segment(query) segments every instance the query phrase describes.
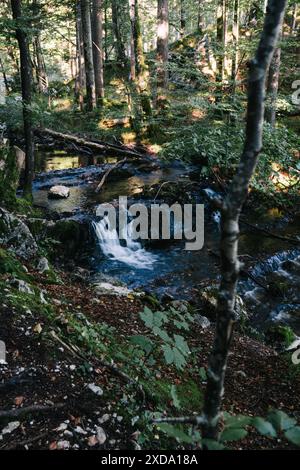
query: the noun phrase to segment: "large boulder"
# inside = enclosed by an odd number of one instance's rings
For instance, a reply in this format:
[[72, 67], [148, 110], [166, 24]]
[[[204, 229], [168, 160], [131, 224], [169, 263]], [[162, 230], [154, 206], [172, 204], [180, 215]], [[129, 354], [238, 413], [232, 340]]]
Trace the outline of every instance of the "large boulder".
[[0, 244], [5, 246], [8, 249], [21, 258], [28, 260], [36, 255], [38, 251], [38, 247], [36, 242], [34, 238], [26, 224], [15, 215], [9, 212], [2, 208], [0, 208]]
[[65, 199], [69, 197], [70, 195], [70, 190], [68, 187], [61, 185], [57, 185], [52, 187], [51, 187], [48, 194], [48, 197], [52, 199]]

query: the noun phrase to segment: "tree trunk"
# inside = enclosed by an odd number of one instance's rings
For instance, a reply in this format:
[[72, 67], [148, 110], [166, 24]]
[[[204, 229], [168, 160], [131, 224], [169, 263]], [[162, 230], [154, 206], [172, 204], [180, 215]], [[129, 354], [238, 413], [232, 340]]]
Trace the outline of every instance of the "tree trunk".
[[38, 89], [40, 93], [47, 93], [48, 91], [48, 79], [42, 50], [40, 40], [40, 34], [38, 33], [34, 40], [34, 47], [36, 58], [37, 67], [37, 71]]
[[9, 93], [9, 87], [6, 74], [4, 65], [2, 60], [0, 57], [0, 64], [1, 70], [3, 77], [3, 79], [5, 87], [7, 93]]
[[297, 3], [295, 3], [293, 7], [292, 18], [290, 30], [290, 34], [293, 35], [296, 30], [297, 22]]
[[75, 97], [76, 101], [79, 105], [81, 111], [83, 111], [84, 103], [83, 93], [84, 83], [84, 64], [83, 49], [82, 30], [81, 13], [80, 0], [77, 0], [76, 9], [76, 68], [75, 91]]
[[20, 25], [20, 20], [23, 20], [22, 15], [21, 0], [11, 0], [11, 4], [13, 17], [16, 23], [16, 37], [18, 42], [20, 53], [21, 77], [23, 108], [24, 131], [25, 141], [25, 155], [26, 153], [25, 166], [24, 195], [27, 199], [32, 199], [32, 185], [34, 170], [34, 145], [32, 123], [31, 101], [32, 95], [32, 72], [28, 41], [26, 29]]
[[183, 36], [184, 38], [186, 25], [185, 10], [185, 0], [180, 0], [180, 36], [182, 40]]
[[135, 42], [135, 0], [129, 0], [130, 23], [131, 26], [130, 31], [130, 78], [131, 82], [134, 82], [136, 78], [136, 63]]
[[197, 25], [199, 33], [202, 34], [204, 29], [204, 23], [203, 10], [204, 10], [203, 6], [204, 0], [198, 0], [198, 12]]
[[217, 73], [216, 80], [219, 84], [223, 82], [224, 62], [224, 42], [223, 44], [224, 36], [224, 18], [225, 0], [218, 0], [217, 11], [217, 45], [218, 49], [217, 54]]
[[158, 12], [157, 16], [158, 20], [157, 35], [157, 63], [158, 61], [157, 70], [157, 87], [167, 90], [168, 86], [168, 81], [169, 77], [168, 70], [168, 53], [169, 31], [169, 19], [168, 4], [168, 0], [158, 0]]
[[119, 0], [113, 0], [111, 1], [112, 13], [112, 25], [115, 38], [115, 44], [117, 59], [118, 63], [122, 66], [124, 66], [126, 59], [125, 49], [124, 44], [122, 38], [120, 24], [120, 12], [118, 6], [118, 4]]
[[208, 377], [203, 414], [204, 423], [202, 435], [206, 438], [218, 439], [218, 427], [227, 361], [233, 330], [233, 326], [236, 320], [235, 305], [236, 289], [240, 268], [238, 256], [239, 217], [243, 204], [247, 196], [251, 178], [255, 170], [258, 158], [262, 145], [262, 133], [264, 113], [265, 85], [267, 73], [278, 38], [283, 18], [287, 0], [269, 0], [262, 36], [254, 59], [249, 63], [248, 102], [246, 132], [244, 148], [236, 175], [233, 179], [224, 201], [214, 199], [221, 211], [222, 216], [221, 223], [221, 282], [219, 292], [217, 310], [217, 323], [214, 343], [208, 367]]
[[232, 28], [233, 42], [233, 54], [231, 72], [231, 79], [233, 83], [232, 90], [233, 88], [233, 94], [235, 94], [236, 82], [238, 69], [239, 47], [239, 0], [234, 0], [234, 9], [233, 24]]
[[274, 128], [276, 121], [276, 111], [277, 99], [279, 83], [280, 67], [281, 61], [281, 47], [276, 47], [270, 66], [267, 81], [267, 96], [265, 112], [265, 120]]
[[[35, 36], [33, 40], [33, 46], [36, 59], [36, 74], [38, 89], [40, 93], [48, 93], [48, 80], [44, 58], [42, 49], [40, 35], [41, 37], [40, 30], [40, 23], [37, 26], [37, 31]], [[35, 15], [40, 15], [40, 5], [38, 0], [33, 0], [33, 10]]]
[[91, 25], [90, 3], [89, 0], [81, 0], [81, 12], [82, 28], [83, 38], [84, 58], [85, 62], [86, 84], [87, 106], [88, 111], [95, 109], [96, 105], [96, 99], [95, 80], [93, 58], [92, 36]]
[[93, 0], [93, 20], [92, 24], [93, 34], [93, 54], [95, 75], [96, 97], [99, 101], [103, 100], [104, 96], [104, 87], [103, 64], [103, 16], [102, 14], [103, 0]]

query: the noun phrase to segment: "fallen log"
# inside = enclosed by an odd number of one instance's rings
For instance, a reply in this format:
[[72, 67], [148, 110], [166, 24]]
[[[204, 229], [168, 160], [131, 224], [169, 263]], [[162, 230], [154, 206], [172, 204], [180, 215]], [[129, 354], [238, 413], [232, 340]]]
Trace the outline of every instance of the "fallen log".
[[125, 156], [129, 158], [146, 159], [152, 160], [151, 158], [137, 151], [126, 146], [121, 144], [119, 145], [100, 141], [92, 140], [88, 140], [78, 136], [71, 134], [66, 134], [59, 132], [54, 131], [50, 129], [46, 128], [42, 129], [35, 129], [35, 134], [42, 136], [50, 136], [55, 139], [65, 142], [77, 145], [78, 147], [82, 147], [87, 148], [95, 152], [106, 154], [116, 155], [116, 154]]
[[119, 161], [107, 170], [103, 176], [95, 191], [96, 193], [100, 192], [100, 191], [104, 184], [107, 178], [111, 172], [115, 169], [120, 166], [127, 161], [127, 158], [123, 158], [125, 159]]
[[38, 413], [42, 413], [55, 411], [63, 408], [67, 405], [64, 403], [58, 403], [58, 404], [50, 406], [38, 405], [34, 405], [26, 407], [21, 408], [17, 408], [4, 411], [0, 411], [0, 420], [5, 419], [15, 419], [27, 414]]

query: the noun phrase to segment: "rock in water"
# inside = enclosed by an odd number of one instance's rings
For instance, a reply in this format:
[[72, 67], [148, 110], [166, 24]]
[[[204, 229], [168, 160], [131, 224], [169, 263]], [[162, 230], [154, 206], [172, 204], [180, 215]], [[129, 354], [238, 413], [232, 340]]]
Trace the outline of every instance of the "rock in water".
[[50, 188], [48, 195], [48, 198], [55, 199], [61, 199], [68, 198], [70, 194], [70, 191], [68, 187], [60, 185], [58, 185]]
[[38, 248], [36, 242], [29, 229], [26, 224], [16, 216], [7, 211], [0, 207], [0, 244], [4, 245], [11, 251], [18, 256], [22, 258], [27, 260], [33, 257], [37, 254]]

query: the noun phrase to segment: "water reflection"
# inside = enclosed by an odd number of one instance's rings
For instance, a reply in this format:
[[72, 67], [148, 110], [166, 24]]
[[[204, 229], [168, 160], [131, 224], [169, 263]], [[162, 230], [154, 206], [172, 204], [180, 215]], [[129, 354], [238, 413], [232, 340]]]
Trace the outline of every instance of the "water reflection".
[[118, 159], [115, 157], [108, 157], [93, 155], [74, 155], [67, 153], [64, 151], [54, 150], [56, 151], [46, 152], [40, 150], [35, 153], [35, 170], [37, 173], [58, 170], [75, 169], [84, 167], [92, 165], [96, 165], [104, 163], [115, 163]]

